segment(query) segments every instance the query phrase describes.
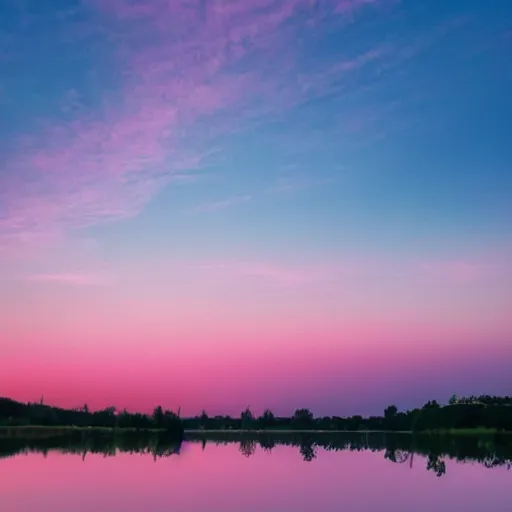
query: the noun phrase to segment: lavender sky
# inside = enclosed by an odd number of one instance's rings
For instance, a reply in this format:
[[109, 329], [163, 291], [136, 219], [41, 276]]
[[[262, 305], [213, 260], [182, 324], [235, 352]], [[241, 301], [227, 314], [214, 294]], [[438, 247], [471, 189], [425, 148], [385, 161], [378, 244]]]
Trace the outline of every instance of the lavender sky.
[[267, 406], [284, 415], [303, 405], [318, 414], [378, 413], [390, 402], [406, 408], [432, 398], [445, 400], [453, 393], [512, 393], [512, 2], [503, 0], [4, 0], [0, 4], [0, 395], [65, 405], [115, 406], [149, 410], [158, 403], [184, 412], [237, 413], [249, 404], [257, 412]]

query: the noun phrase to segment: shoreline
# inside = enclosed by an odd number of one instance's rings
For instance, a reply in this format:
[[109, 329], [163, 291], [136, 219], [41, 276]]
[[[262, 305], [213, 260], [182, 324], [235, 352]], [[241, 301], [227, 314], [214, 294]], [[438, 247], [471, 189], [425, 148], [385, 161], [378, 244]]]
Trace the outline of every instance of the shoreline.
[[401, 431], [379, 430], [330, 430], [308, 429], [203, 429], [185, 429], [184, 434], [206, 434], [210, 433], [217, 434], [286, 434], [352, 434], [356, 433], [365, 434], [375, 433], [384, 434], [413, 434], [413, 431]]
[[386, 430], [323, 430], [313, 429], [305, 430], [283, 429], [259, 429], [255, 430], [227, 429], [210, 429], [206, 430], [196, 429], [184, 429], [185, 435], [189, 434], [194, 435], [219, 434], [257, 434], [255, 435], [269, 434], [273, 435], [284, 434], [288, 435], [293, 434], [312, 434], [316, 435], [331, 434], [341, 435], [346, 434], [379, 434], [402, 435], [511, 435], [512, 431], [499, 431], [496, 429], [473, 428], [475, 429], [450, 429], [428, 430], [416, 431], [408, 430], [404, 431]]
[[[368, 430], [344, 430], [292, 429], [184, 429], [183, 433], [185, 441], [187, 436], [204, 438], [212, 435], [231, 436], [235, 437], [246, 436], [312, 435], [316, 436], [335, 435], [339, 436], [356, 434], [367, 435], [395, 435], [448, 436], [452, 435], [461, 436], [512, 435], [512, 431], [500, 431], [492, 429], [473, 428], [475, 429], [447, 429], [416, 431]], [[32, 437], [47, 437], [62, 436], [75, 433], [98, 433], [123, 435], [132, 434], [146, 435], [151, 434], [165, 434], [170, 432], [164, 429], [139, 429], [131, 427], [90, 427], [68, 426], [23, 425], [17, 426], [0, 426], [0, 439]]]
[[68, 426], [23, 425], [17, 426], [12, 425], [10, 426], [0, 426], [0, 439], [45, 438], [63, 436], [76, 433], [94, 433], [117, 434], [164, 434], [169, 432], [164, 429], [145, 429], [110, 427], [90, 427]]

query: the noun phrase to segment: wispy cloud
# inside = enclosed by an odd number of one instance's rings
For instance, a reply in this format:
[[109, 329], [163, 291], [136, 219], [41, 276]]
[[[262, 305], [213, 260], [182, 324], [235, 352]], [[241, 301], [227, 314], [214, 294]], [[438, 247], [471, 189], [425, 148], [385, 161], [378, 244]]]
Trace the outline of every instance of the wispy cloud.
[[292, 264], [286, 265], [260, 261], [216, 261], [214, 262], [195, 264], [194, 268], [201, 271], [227, 278], [242, 278], [259, 279], [279, 285], [292, 286], [297, 286], [335, 280], [345, 275], [352, 270], [346, 265], [333, 263], [296, 265]]
[[352, 71], [360, 68], [383, 57], [391, 52], [392, 47], [388, 45], [371, 49], [361, 54], [357, 55], [351, 59], [343, 60], [341, 62], [334, 66], [333, 71]]
[[338, 0], [335, 10], [335, 12], [350, 13], [354, 13], [357, 9], [374, 4], [374, 5], [381, 2], [381, 0]]
[[428, 261], [420, 264], [420, 268], [424, 273], [433, 278], [441, 278], [439, 279], [461, 282], [473, 282], [484, 278], [488, 278], [495, 270], [495, 266], [479, 262], [459, 260], [449, 261], [441, 261]]
[[35, 274], [26, 276], [25, 280], [32, 282], [49, 283], [54, 283], [63, 285], [78, 286], [107, 286], [111, 284], [110, 280], [107, 276], [103, 275], [80, 273], [46, 273], [44, 274]]
[[[39, 120], [39, 129], [12, 140], [3, 167], [8, 170], [0, 175], [0, 239], [4, 245], [17, 236], [29, 240], [45, 232], [55, 237], [69, 229], [137, 215], [157, 192], [171, 183], [174, 175], [184, 179], [188, 171], [200, 168], [207, 157], [209, 142], [220, 129], [227, 129], [218, 115], [226, 111], [238, 112], [229, 130], [239, 130], [245, 119], [250, 119], [287, 104], [284, 98], [299, 98], [304, 90], [288, 79], [296, 64], [296, 55], [274, 50], [278, 48], [293, 48], [295, 25], [286, 23], [293, 19], [305, 21], [337, 16], [343, 19], [348, 12], [388, 2], [384, 0], [325, 1], [313, 4], [308, 0], [258, 0], [218, 2], [168, 2], [160, 0], [148, 0], [142, 3], [129, 0], [84, 0], [98, 14], [87, 22], [90, 30], [85, 30], [83, 21], [78, 25], [69, 24], [61, 36], [84, 43], [84, 37], [94, 35], [96, 26], [107, 27], [115, 63], [122, 72], [122, 81], [114, 97], [108, 90], [95, 105], [84, 103], [79, 86], [69, 88], [61, 99], [59, 115]], [[347, 71], [379, 57], [371, 52], [350, 63], [341, 64], [340, 72]], [[194, 127], [199, 119], [210, 120], [205, 136], [198, 137]], [[212, 205], [213, 209], [231, 206], [230, 201]], [[66, 11], [61, 17], [66, 23], [70, 14]], [[261, 66], [246, 66], [252, 60]]]
[[268, 193], [290, 193], [321, 186], [324, 186], [332, 184], [336, 182], [336, 178], [327, 176], [325, 177], [303, 174], [290, 174], [278, 177], [275, 184], [268, 189]]
[[218, 201], [214, 201], [201, 204], [196, 206], [193, 210], [196, 212], [211, 212], [225, 209], [248, 202], [252, 199], [251, 195], [247, 194], [224, 199]]

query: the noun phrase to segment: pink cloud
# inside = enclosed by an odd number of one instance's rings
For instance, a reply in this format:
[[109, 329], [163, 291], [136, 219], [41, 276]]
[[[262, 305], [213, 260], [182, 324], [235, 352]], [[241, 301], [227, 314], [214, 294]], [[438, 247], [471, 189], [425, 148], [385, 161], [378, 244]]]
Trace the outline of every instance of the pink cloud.
[[[8, 244], [22, 233], [26, 242], [45, 233], [57, 238], [70, 229], [138, 214], [157, 192], [172, 182], [173, 176], [181, 176], [200, 167], [207, 156], [205, 138], [194, 137], [194, 127], [197, 120], [231, 109], [239, 114], [231, 129], [238, 129], [246, 118], [260, 115], [268, 109], [283, 108], [284, 97], [293, 98], [283, 86], [284, 77], [295, 61], [291, 52], [289, 62], [271, 75], [259, 74], [254, 70], [242, 73], [231, 73], [232, 67], [256, 47], [265, 48], [285, 47], [295, 36], [282, 25], [298, 13], [319, 17], [331, 16], [341, 3], [325, 2], [313, 9], [309, 0], [261, 0], [218, 2], [174, 2], [151, 0], [142, 3], [129, 0], [86, 1], [104, 17], [103, 23], [112, 23], [112, 44], [120, 66], [124, 71], [124, 82], [115, 97], [104, 96], [102, 111], [92, 110], [82, 103], [79, 90], [70, 89], [62, 99], [61, 109], [73, 118], [68, 121], [40, 120], [41, 132], [22, 136], [7, 157], [5, 165], [7, 172], [0, 179], [0, 203], [7, 206], [0, 213], [0, 242]], [[365, 7], [369, 1], [353, 0], [352, 8]], [[127, 23], [126, 31], [117, 32], [118, 23]], [[370, 53], [360, 60], [372, 60], [378, 56]], [[137, 28], [131, 32], [131, 20], [137, 20]], [[213, 123], [213, 128], [218, 132], [222, 123]]]
[[104, 275], [87, 274], [79, 273], [48, 273], [46, 274], [36, 274], [25, 277], [27, 281], [46, 283], [52, 283], [77, 286], [104, 286], [109, 284], [110, 280]]
[[335, 9], [336, 12], [347, 13], [352, 13], [359, 8], [367, 6], [373, 4], [377, 4], [383, 0], [339, 0]]
[[473, 281], [488, 277], [492, 274], [493, 266], [481, 263], [459, 260], [454, 261], [438, 261], [426, 262], [421, 265], [422, 270], [432, 277], [452, 280], [462, 282], [473, 282]]
[[225, 276], [229, 278], [248, 278], [263, 279], [275, 284], [288, 286], [309, 284], [334, 280], [347, 273], [350, 270], [348, 266], [332, 264], [289, 265], [251, 261], [226, 261], [224, 262], [213, 262], [200, 264], [193, 266], [199, 270], [210, 272], [214, 275]]

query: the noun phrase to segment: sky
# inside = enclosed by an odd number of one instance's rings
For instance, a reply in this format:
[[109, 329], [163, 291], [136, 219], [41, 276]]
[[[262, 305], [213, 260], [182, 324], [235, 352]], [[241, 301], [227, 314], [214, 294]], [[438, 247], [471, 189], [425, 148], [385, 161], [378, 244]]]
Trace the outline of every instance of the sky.
[[236, 414], [248, 405], [257, 413], [268, 406], [281, 415], [306, 406], [316, 414], [376, 414], [391, 402], [408, 409], [433, 398], [446, 402], [452, 394], [512, 394], [512, 92], [512, 4], [507, 0], [451, 0], [47, 0], [3, 0], [0, 5], [0, 395], [67, 406], [116, 407], [149, 411], [157, 404], [189, 413]]

